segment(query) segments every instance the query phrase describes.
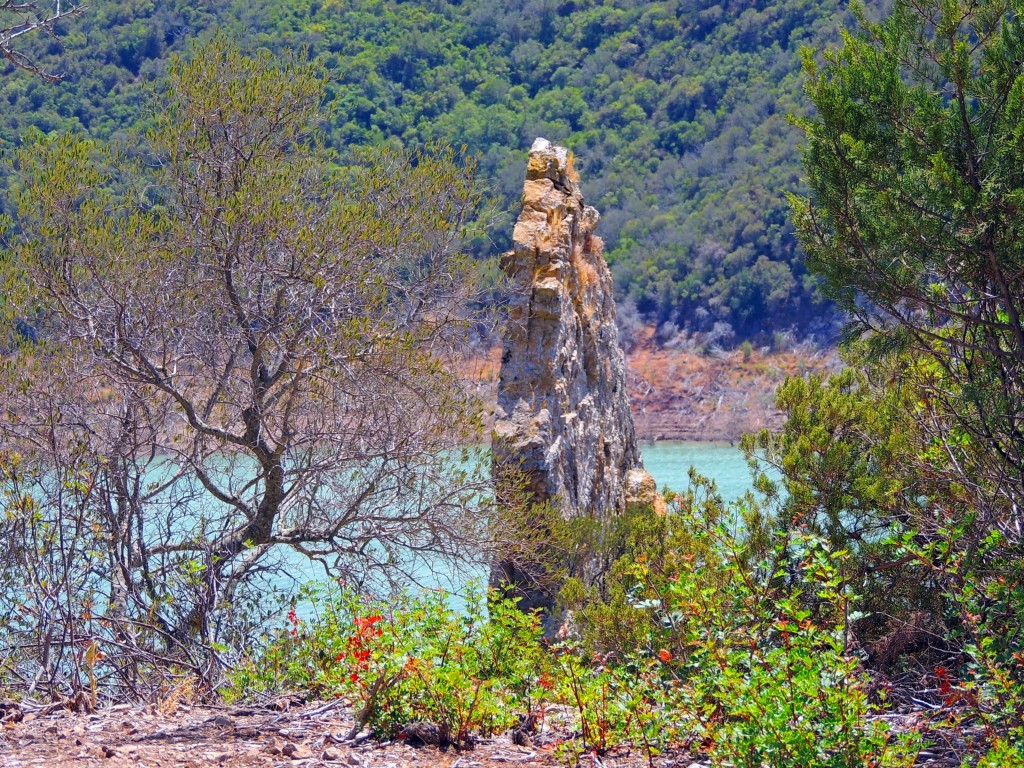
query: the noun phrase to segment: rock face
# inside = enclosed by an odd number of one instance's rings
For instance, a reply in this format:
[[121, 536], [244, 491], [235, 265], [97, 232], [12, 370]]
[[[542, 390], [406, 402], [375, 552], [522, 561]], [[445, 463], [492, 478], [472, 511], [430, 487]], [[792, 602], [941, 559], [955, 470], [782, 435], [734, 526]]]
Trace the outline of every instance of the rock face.
[[[520, 215], [513, 231], [514, 250], [503, 256], [502, 267], [512, 284], [513, 299], [504, 343], [492, 444], [495, 482], [500, 496], [508, 477], [507, 467], [517, 468], [515, 482], [525, 482], [529, 501], [553, 503], [564, 517], [606, 518], [622, 513], [630, 502], [655, 503], [655, 481], [643, 470], [627, 396], [625, 360], [618, 341], [610, 272], [603, 258], [603, 242], [592, 233], [600, 216], [594, 208], [585, 206], [569, 151], [537, 138], [530, 153]], [[495, 567], [491, 581], [518, 585], [523, 607], [545, 606], [545, 599], [529, 589], [530, 576], [509, 561]]]

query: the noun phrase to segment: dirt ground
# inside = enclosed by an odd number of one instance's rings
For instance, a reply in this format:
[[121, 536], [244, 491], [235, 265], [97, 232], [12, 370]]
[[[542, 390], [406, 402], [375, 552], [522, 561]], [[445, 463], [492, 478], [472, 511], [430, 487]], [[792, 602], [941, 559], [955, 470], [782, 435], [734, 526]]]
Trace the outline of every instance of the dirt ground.
[[[232, 708], [205, 706], [175, 706], [171, 712], [154, 706], [119, 705], [93, 714], [76, 714], [67, 710], [26, 712], [20, 721], [5, 723], [0, 731], [0, 765], [4, 768], [49, 768], [56, 765], [77, 768], [313, 768], [336, 766], [355, 768], [491, 768], [566, 766], [566, 758], [556, 754], [560, 739], [553, 733], [542, 730], [521, 747], [513, 743], [509, 735], [478, 742], [472, 750], [441, 751], [434, 747], [414, 747], [402, 742], [346, 744], [343, 739], [353, 725], [349, 711], [335, 702], [291, 706], [286, 712], [268, 708]], [[648, 765], [646, 757], [624, 750], [617, 753], [582, 756], [579, 765], [596, 768], [640, 768]], [[702, 768], [706, 765], [683, 753], [657, 757], [656, 768]]]
[[[229, 707], [165, 703], [161, 705], [117, 705], [93, 714], [77, 714], [67, 709], [0, 700], [0, 768], [296, 768], [516, 768], [712, 768], [709, 760], [680, 748], [657, 756], [650, 764], [643, 752], [624, 748], [602, 755], [582, 754], [577, 762], [558, 748], [570, 734], [571, 713], [566, 707], [551, 705], [545, 709], [542, 727], [515, 744], [510, 734], [478, 741], [472, 749], [445, 750], [398, 741], [381, 743], [371, 740], [345, 741], [353, 725], [352, 713], [341, 701], [301, 703], [283, 697], [265, 707]], [[983, 725], [962, 720], [952, 728], [943, 713], [901, 708], [879, 716], [896, 733], [920, 731], [926, 744], [914, 763], [921, 768], [955, 768], [972, 762], [987, 739]]]

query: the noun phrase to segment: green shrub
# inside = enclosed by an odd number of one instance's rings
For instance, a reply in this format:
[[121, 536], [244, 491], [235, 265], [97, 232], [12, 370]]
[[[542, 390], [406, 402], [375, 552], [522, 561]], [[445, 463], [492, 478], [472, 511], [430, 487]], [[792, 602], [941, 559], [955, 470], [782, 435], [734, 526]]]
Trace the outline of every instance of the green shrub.
[[[695, 478], [697, 490], [675, 500], [667, 517], [648, 518], [638, 511], [616, 541], [625, 551], [602, 583], [587, 589], [576, 583], [578, 604], [567, 612], [571, 639], [550, 652], [542, 643], [538, 618], [518, 612], [511, 602], [474, 595], [457, 611], [440, 592], [386, 602], [360, 597], [348, 590], [322, 590], [312, 595], [316, 616], [304, 621], [292, 612], [287, 628], [257, 657], [241, 665], [232, 675], [231, 697], [296, 686], [323, 696], [346, 696], [356, 709], [357, 731], [365, 725], [380, 738], [396, 737], [411, 722], [435, 723], [444, 742], [460, 746], [515, 725], [523, 716], [541, 715], [545, 698], [574, 712], [576, 735], [560, 747], [567, 761], [626, 745], [644, 752], [653, 766], [654, 756], [674, 747], [703, 750], [714, 762], [742, 768], [838, 768], [900, 766], [912, 763], [914, 744], [895, 741], [882, 722], [871, 720], [864, 673], [846, 643], [855, 601], [843, 576], [849, 553], [830, 551], [823, 538], [795, 528], [775, 534], [765, 533], [762, 513], [750, 499], [737, 506], [723, 505], [711, 486]], [[598, 650], [594, 640], [614, 640], [614, 647]]]
[[467, 745], [476, 734], [487, 736], [507, 729], [534, 710], [551, 684], [546, 671], [547, 655], [540, 642], [541, 631], [537, 617], [519, 612], [511, 601], [494, 599], [488, 604], [483, 593], [473, 589], [459, 610], [443, 592], [425, 592], [416, 596], [403, 595], [387, 600], [360, 597], [348, 588], [317, 588], [308, 593], [317, 614], [307, 621], [290, 612], [289, 625], [260, 655], [243, 663], [230, 675], [229, 699], [291, 688], [308, 690], [317, 695], [349, 698], [356, 711], [354, 735], [365, 725], [379, 738], [393, 738], [411, 723], [426, 722], [437, 726], [441, 744]]
[[771, 557], [752, 570], [729, 557], [735, 542], [722, 530], [704, 533], [718, 542], [719, 561], [703, 566], [717, 571], [719, 587], [710, 589], [687, 573], [666, 582], [664, 600], [676, 616], [673, 623], [677, 637], [678, 657], [666, 663], [680, 679], [677, 707], [691, 715], [695, 731], [709, 744], [713, 758], [740, 768], [782, 767], [849, 768], [866, 765], [900, 765], [908, 750], [891, 742], [885, 725], [868, 723], [869, 704], [858, 660], [847, 652], [843, 616], [850, 612], [851, 596], [843, 589], [839, 566], [846, 553], [830, 553], [817, 538], [797, 534], [779, 538]]
[[620, 518], [613, 520], [599, 539], [610, 553], [611, 564], [601, 580], [589, 587], [574, 578], [567, 581], [560, 594], [562, 604], [570, 613], [572, 626], [584, 652], [624, 659], [639, 651], [650, 653], [672, 642], [672, 625], [665, 618], [666, 607], [663, 601], [663, 582], [677, 574], [690, 573], [707, 588], [717, 588], [718, 572], [700, 568], [718, 557], [712, 541], [696, 532], [725, 525], [735, 530], [736, 555], [743, 563], [754, 562], [765, 545], [765, 515], [752, 498], [742, 508], [727, 504], [719, 494], [715, 483], [691, 471], [689, 493], [669, 497], [669, 515], [659, 515], [648, 507], [633, 508]]
[[[750, 499], [732, 506], [722, 504], [712, 485], [695, 478], [695, 491], [674, 501], [672, 511], [648, 540], [630, 548], [609, 574], [602, 601], [596, 591], [572, 594], [585, 652], [597, 652], [596, 662], [588, 666], [573, 656], [560, 657], [560, 695], [579, 712], [583, 748], [601, 750], [629, 740], [652, 756], [674, 741], [704, 744], [712, 759], [741, 768], [892, 766], [908, 763], [914, 747], [894, 742], [884, 725], [868, 723], [869, 703], [859, 659], [847, 650], [848, 619], [853, 615], [854, 598], [841, 575], [849, 554], [829, 551], [824, 539], [799, 530], [769, 534], [764, 527], [765, 513]], [[595, 646], [611, 638], [623, 642], [603, 651]]]
[[[975, 768], [1018, 768], [1024, 764], [1024, 743], [1001, 740], [995, 743], [984, 756], [980, 759]], [[970, 764], [966, 761], [962, 764], [962, 768], [967, 768]]]
[[638, 655], [623, 663], [617, 662], [609, 655], [587, 657], [569, 643], [555, 648], [555, 700], [571, 709], [576, 715], [579, 739], [562, 744], [563, 755], [576, 759], [585, 752], [605, 753], [615, 747], [625, 744], [644, 751], [650, 761], [679, 738], [671, 690], [671, 683], [649, 659]]
[[[936, 667], [934, 671], [941, 702], [954, 724], [961, 719], [977, 720], [985, 725], [990, 737], [1024, 740], [1024, 640], [1021, 629], [1024, 624], [1024, 564], [1002, 531], [993, 531], [978, 543], [971, 558], [964, 555], [965, 543], [975, 540], [973, 521], [969, 519], [942, 529], [941, 534], [922, 542], [919, 533], [909, 532], [903, 536], [901, 553], [916, 562], [921, 578], [942, 586], [942, 595], [948, 606], [945, 622], [950, 628], [947, 640], [956, 653], [949, 664]], [[997, 742], [994, 754], [1002, 754]]]

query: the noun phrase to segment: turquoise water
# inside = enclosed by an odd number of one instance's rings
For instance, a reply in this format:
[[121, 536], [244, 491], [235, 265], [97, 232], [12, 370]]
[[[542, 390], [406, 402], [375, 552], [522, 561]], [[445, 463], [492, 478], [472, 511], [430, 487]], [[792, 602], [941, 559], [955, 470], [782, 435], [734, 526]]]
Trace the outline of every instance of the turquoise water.
[[[671, 442], [640, 443], [640, 448], [645, 467], [658, 483], [659, 490], [670, 489], [677, 492], [684, 492], [690, 487], [689, 472], [691, 465], [700, 474], [715, 481], [724, 500], [733, 500], [752, 488], [751, 473], [742, 452], [738, 447], [724, 443]], [[439, 588], [457, 595], [469, 580], [487, 581], [488, 567], [484, 564], [455, 569], [440, 563], [423, 563], [417, 569], [414, 587]], [[299, 555], [285, 555], [289, 563], [289, 577], [275, 580], [274, 588], [288, 593], [303, 581], [325, 579], [324, 571]], [[296, 607], [299, 614], [304, 617], [312, 608], [301, 601]], [[460, 600], [457, 596], [453, 602], [458, 605]]]
[[738, 447], [725, 443], [659, 442], [639, 444], [645, 467], [655, 479], [661, 489], [666, 487], [677, 492], [684, 492], [691, 486], [688, 475], [691, 465], [700, 474], [715, 481], [724, 500], [733, 500], [752, 488], [752, 480], [749, 468], [742, 452]]
[[[692, 465], [701, 475], [715, 480], [723, 497], [727, 500], [735, 499], [752, 487], [750, 473], [742, 453], [737, 447], [723, 443], [658, 442], [641, 444], [640, 448], [645, 466], [662, 490], [666, 488], [684, 493], [690, 485], [688, 474]], [[325, 580], [328, 576], [323, 567], [295, 551], [280, 546], [268, 559], [278, 564], [254, 583], [255, 591], [270, 601], [281, 600], [287, 602], [294, 599], [298, 586], [304, 582]], [[458, 594], [471, 578], [487, 581], [488, 567], [480, 558], [476, 564], [455, 569], [435, 561], [412, 566], [414, 575], [409, 586], [440, 588]], [[311, 610], [311, 606], [301, 601], [295, 606], [303, 616]]]

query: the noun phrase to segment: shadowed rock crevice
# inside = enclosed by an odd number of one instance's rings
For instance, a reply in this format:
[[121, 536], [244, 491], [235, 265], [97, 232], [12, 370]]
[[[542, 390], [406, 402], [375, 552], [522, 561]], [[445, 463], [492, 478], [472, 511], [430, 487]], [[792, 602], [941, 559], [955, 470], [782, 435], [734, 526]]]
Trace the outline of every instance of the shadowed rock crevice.
[[[642, 467], [627, 396], [625, 358], [618, 341], [611, 275], [603, 256], [603, 242], [593, 233], [600, 217], [597, 211], [584, 203], [569, 151], [537, 138], [530, 152], [520, 214], [513, 232], [514, 249], [503, 256], [501, 265], [511, 284], [513, 295], [504, 343], [493, 435], [494, 478], [499, 498], [509, 498], [525, 491], [528, 503], [552, 505], [566, 520], [581, 517], [603, 520], [623, 513], [629, 503], [655, 503], [655, 483]], [[517, 588], [524, 608], [550, 607], [550, 599], [533, 586], [537, 577], [510, 560], [496, 565], [491, 581]], [[593, 577], [596, 565], [581, 564], [578, 576]], [[502, 487], [517, 483], [526, 488]]]

